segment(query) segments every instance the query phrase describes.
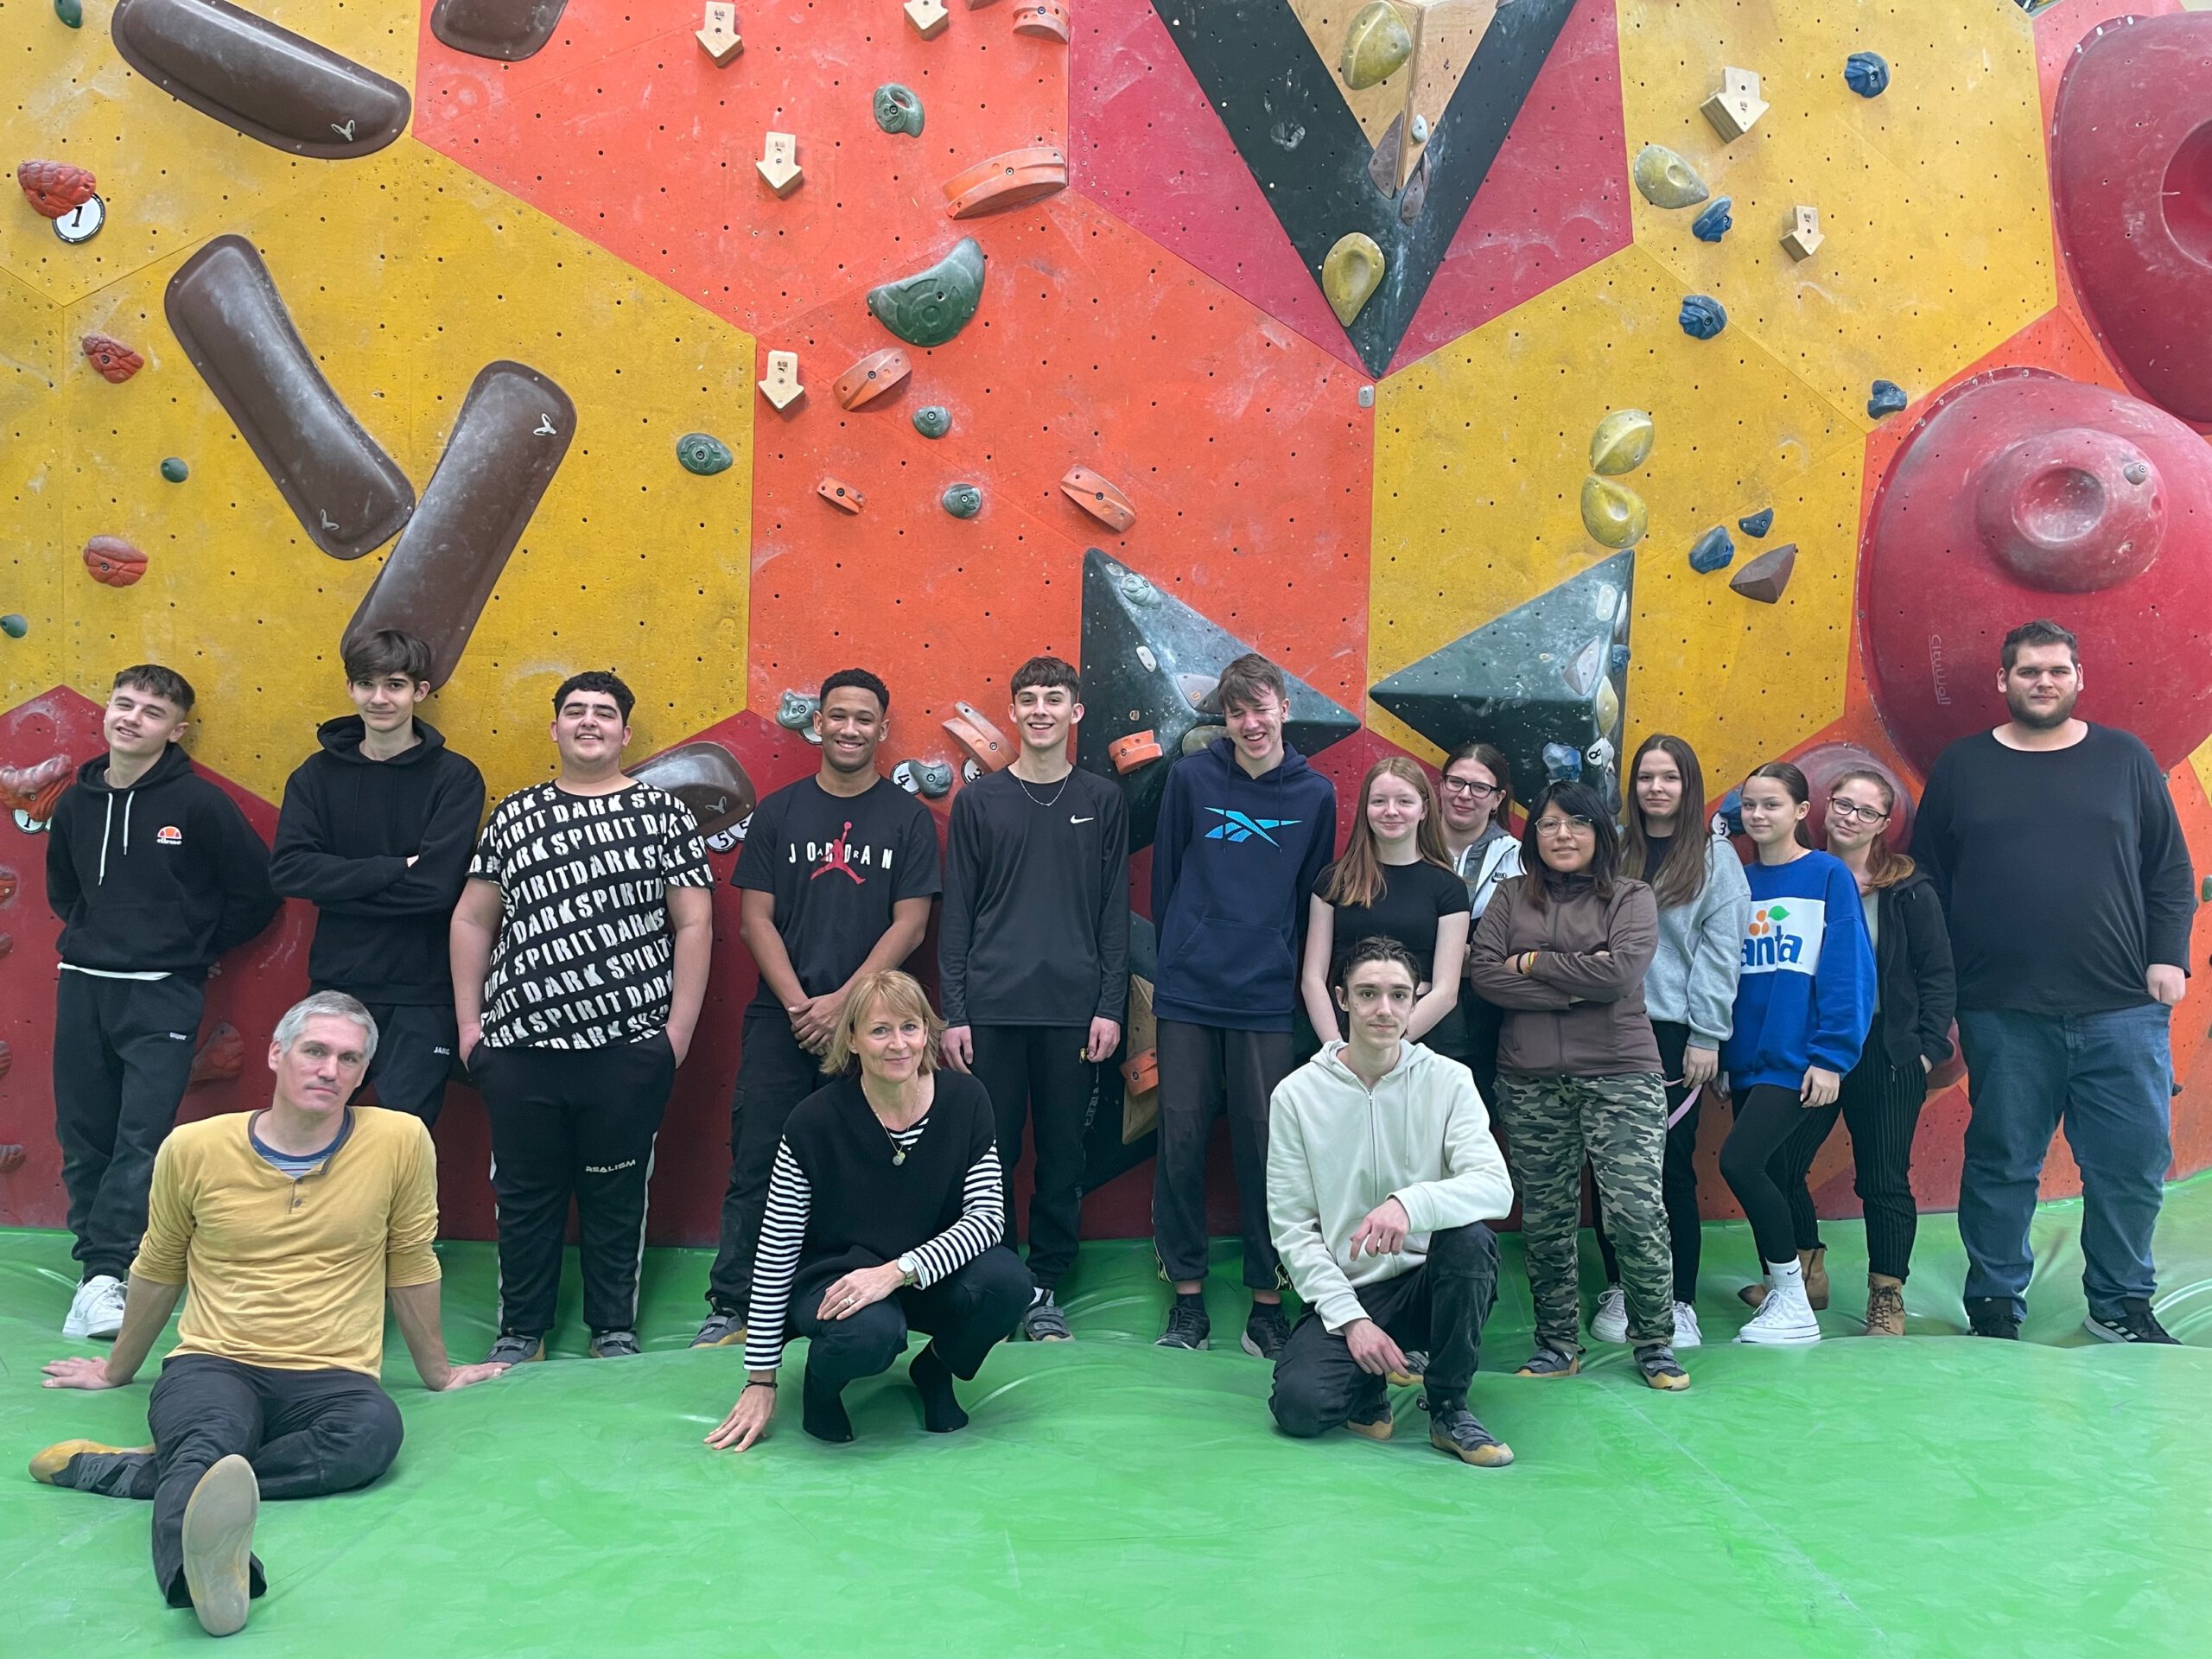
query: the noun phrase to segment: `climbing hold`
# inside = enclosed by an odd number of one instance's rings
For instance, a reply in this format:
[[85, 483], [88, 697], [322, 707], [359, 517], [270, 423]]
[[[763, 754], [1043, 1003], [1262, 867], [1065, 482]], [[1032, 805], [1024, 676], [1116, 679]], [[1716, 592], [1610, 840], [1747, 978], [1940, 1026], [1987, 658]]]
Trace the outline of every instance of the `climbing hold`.
[[1826, 238], [1819, 228], [1818, 211], [1815, 207], [1802, 204], [1794, 207], [1791, 229], [1781, 238], [1781, 245], [1795, 261], [1802, 261], [1812, 256]]
[[1710, 820], [1711, 827], [1716, 833], [1734, 837], [1742, 837], [1745, 833], [1741, 814], [1741, 787], [1736, 785], [1726, 792], [1716, 807]]
[[704, 8], [703, 26], [695, 32], [695, 37], [718, 68], [725, 67], [744, 50], [743, 40], [739, 33], [735, 5], [728, 0], [709, 0]]
[[893, 770], [891, 779], [901, 788], [930, 799], [942, 798], [950, 791], [953, 776], [951, 766], [945, 761], [901, 760]]
[[1406, 24], [1388, 0], [1371, 0], [1351, 18], [1339, 59], [1338, 73], [1344, 85], [1352, 91], [1362, 91], [1380, 84], [1403, 66], [1412, 55], [1414, 42]]
[[30, 823], [42, 825], [50, 820], [58, 800], [74, 779], [76, 764], [66, 752], [25, 767], [0, 766], [0, 803], [22, 814]]
[[758, 173], [779, 199], [785, 198], [803, 181], [803, 169], [796, 161], [796, 137], [791, 134], [770, 131], [765, 135], [763, 156], [755, 162]]
[[825, 475], [817, 486], [817, 493], [841, 511], [856, 516], [861, 512], [865, 499], [858, 490], [832, 477]]
[[430, 16], [430, 29], [438, 40], [454, 50], [498, 60], [518, 61], [530, 58], [546, 45], [557, 29], [568, 0], [437, 0]]
[[236, 1080], [244, 1072], [245, 1049], [242, 1037], [233, 1026], [226, 1021], [218, 1024], [194, 1056], [188, 1076], [187, 1089]]
[[188, 466], [181, 457], [171, 456], [164, 459], [160, 464], [159, 469], [162, 478], [172, 483], [181, 483], [188, 475]]
[[1679, 320], [1683, 332], [1700, 340], [1708, 340], [1716, 336], [1726, 328], [1727, 318], [1725, 308], [1716, 300], [1707, 296], [1694, 295], [1684, 299], [1680, 310]]
[[991, 772], [1005, 768], [1014, 758], [1014, 746], [987, 716], [965, 702], [956, 702], [956, 715], [943, 721], [944, 728], [980, 771]]
[[1592, 439], [1591, 467], [1597, 474], [1610, 476], [1625, 474], [1641, 466], [1651, 453], [1656, 435], [1656, 425], [1648, 411], [1632, 409], [1612, 411], [1600, 422]]
[[1845, 77], [1851, 90], [1862, 98], [1871, 99], [1878, 96], [1887, 89], [1891, 81], [1891, 69], [1885, 60], [1878, 54], [1863, 51], [1852, 54], [1847, 60]]
[[1338, 238], [1324, 259], [1321, 273], [1321, 287], [1341, 325], [1349, 327], [1381, 284], [1385, 270], [1384, 257], [1377, 243], [1364, 232], [1352, 232]]
[[1735, 552], [1733, 541], [1724, 526], [1714, 526], [1700, 537], [1689, 553], [1688, 561], [1692, 569], [1700, 574], [1708, 574], [1726, 567], [1732, 562]]
[[912, 417], [914, 428], [920, 435], [931, 439], [942, 437], [950, 430], [952, 423], [950, 410], [942, 405], [929, 405], [917, 410]]
[[1867, 406], [1868, 416], [1878, 420], [1902, 411], [1908, 406], [1909, 399], [1904, 390], [1895, 383], [1885, 379], [1876, 379], [1872, 384]]
[[1548, 781], [1561, 784], [1580, 781], [1583, 772], [1584, 753], [1567, 744], [1547, 741], [1540, 751]]
[[1656, 144], [1646, 144], [1638, 153], [1632, 164], [1632, 175], [1637, 189], [1652, 205], [1669, 209], [1685, 207], [1709, 199], [1709, 188], [1686, 159], [1669, 149]]
[[89, 539], [82, 553], [84, 563], [96, 581], [111, 587], [124, 588], [133, 585], [142, 578], [147, 568], [147, 556], [143, 551], [117, 537], [96, 535]]
[[918, 35], [924, 40], [933, 39], [944, 31], [949, 21], [949, 13], [941, 0], [907, 0], [903, 10]]
[[2122, 475], [2128, 483], [2139, 486], [2146, 482], [2151, 475], [2151, 468], [2147, 463], [2139, 460], [2127, 461], [2122, 467]]
[[925, 347], [938, 346], [953, 339], [974, 316], [980, 302], [986, 271], [985, 254], [973, 238], [964, 238], [940, 263], [912, 276], [869, 289], [867, 298], [868, 308], [889, 331], [906, 343]]
[[1774, 508], [1767, 507], [1740, 518], [1738, 522], [1738, 528], [1752, 537], [1764, 537], [1772, 526], [1776, 516]]
[[29, 624], [27, 619], [20, 613], [11, 613], [0, 616], [0, 632], [13, 639], [22, 639], [29, 632]]
[[26, 1147], [19, 1142], [0, 1146], [0, 1174], [12, 1173], [24, 1166], [28, 1157]]
[[120, 384], [131, 378], [143, 365], [143, 357], [121, 342], [107, 335], [94, 334], [84, 336], [80, 343], [83, 353], [99, 374], [111, 384]]
[[1732, 226], [1732, 197], [1723, 196], [1714, 200], [1694, 220], [1691, 228], [1694, 236], [1704, 242], [1719, 244]]
[[1731, 578], [1731, 589], [1755, 601], [1768, 604], [1778, 603], [1792, 575], [1797, 550], [1794, 543], [1781, 545], [1764, 552], [1748, 563]]
[[11, 1047], [3, 1040], [0, 1040], [0, 1079], [3, 1079], [12, 1068], [13, 1055]]
[[626, 769], [633, 779], [673, 795], [690, 807], [702, 835], [716, 835], [734, 828], [750, 817], [757, 800], [757, 790], [735, 755], [721, 742], [701, 740], [686, 742]]
[[1770, 106], [1760, 98], [1760, 78], [1756, 73], [1732, 67], [1724, 67], [1724, 86], [1706, 100], [1700, 110], [1725, 143], [1732, 143], [1749, 130]]
[[819, 703], [817, 696], [787, 689], [781, 693], [776, 721], [779, 725], [787, 729], [804, 732], [810, 730]]
[[709, 434], [694, 431], [679, 438], [676, 446], [677, 460], [686, 471], [702, 476], [711, 476], [728, 469], [733, 463], [734, 456], [728, 447]]
[[1012, 12], [1011, 32], [1067, 43], [1071, 37], [1069, 9], [1063, 0], [1023, 0]]
[[1010, 150], [974, 164], [946, 181], [941, 188], [948, 201], [948, 217], [964, 219], [1019, 207], [1058, 193], [1067, 186], [1067, 166], [1064, 150], [1051, 145], [1033, 145]]
[[957, 482], [947, 487], [941, 498], [941, 505], [947, 512], [957, 518], [966, 519], [973, 517], [981, 510], [982, 497], [979, 487], [971, 483]]
[[911, 361], [904, 352], [893, 347], [874, 351], [856, 362], [836, 380], [832, 390], [840, 406], [849, 410], [861, 408], [906, 379], [911, 372]]
[[58, 219], [95, 197], [96, 178], [87, 170], [59, 162], [31, 160], [22, 162], [16, 172], [19, 186], [34, 210], [48, 219]]
[[1603, 546], [1616, 550], [1630, 548], [1642, 539], [1648, 528], [1648, 511], [1642, 499], [1628, 487], [1598, 475], [1586, 477], [1580, 496], [1580, 514], [1588, 534]]
[[887, 134], [922, 135], [925, 115], [920, 99], [912, 89], [901, 84], [887, 83], [876, 88], [873, 101], [874, 116], [878, 127]]
[[1146, 728], [1114, 740], [1108, 745], [1108, 754], [1117, 774], [1123, 775], [1163, 758], [1163, 749], [1154, 729]]
[[1114, 485], [1088, 467], [1078, 466], [1072, 467], [1061, 481], [1061, 488], [1070, 499], [1117, 533], [1126, 532], [1134, 524], [1137, 514], [1125, 495]]
[[778, 410], [783, 410], [803, 393], [804, 388], [798, 378], [798, 361], [796, 353], [785, 351], [771, 351], [767, 355], [767, 374], [757, 384], [760, 391]]
[[2200, 902], [2208, 905], [2212, 905], [2212, 875], [2207, 875], [2202, 880], [2200, 889]]
[[70, 29], [79, 29], [82, 23], [82, 11], [80, 0], [54, 0], [54, 8], [58, 19]]

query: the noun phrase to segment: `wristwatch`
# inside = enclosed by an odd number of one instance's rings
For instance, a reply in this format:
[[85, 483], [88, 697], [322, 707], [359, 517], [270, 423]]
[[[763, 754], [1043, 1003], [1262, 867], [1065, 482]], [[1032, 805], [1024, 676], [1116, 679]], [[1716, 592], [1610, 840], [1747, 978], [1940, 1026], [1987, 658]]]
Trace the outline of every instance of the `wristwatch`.
[[901, 1287], [911, 1287], [918, 1284], [919, 1264], [918, 1260], [912, 1252], [901, 1254], [896, 1260], [896, 1264], [901, 1274]]

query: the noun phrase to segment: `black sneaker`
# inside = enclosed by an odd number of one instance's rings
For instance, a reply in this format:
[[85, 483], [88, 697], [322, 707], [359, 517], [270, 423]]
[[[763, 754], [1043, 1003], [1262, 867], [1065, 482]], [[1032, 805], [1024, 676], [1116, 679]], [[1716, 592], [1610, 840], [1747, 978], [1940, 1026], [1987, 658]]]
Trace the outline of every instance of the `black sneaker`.
[[2165, 1330], [2152, 1313], [2150, 1302], [2146, 1299], [2133, 1298], [2122, 1300], [2119, 1313], [2110, 1316], [2088, 1315], [2082, 1328], [2094, 1338], [2113, 1343], [2183, 1345]]
[[1254, 1303], [1240, 1344], [1246, 1353], [1272, 1363], [1280, 1358], [1290, 1338], [1290, 1325], [1279, 1303]]
[[1478, 1467], [1503, 1467], [1515, 1461], [1510, 1448], [1491, 1435], [1466, 1404], [1465, 1395], [1437, 1394], [1427, 1402], [1431, 1421], [1430, 1437], [1433, 1446]]
[[1965, 1306], [1969, 1319], [1971, 1333], [1977, 1337], [2018, 1341], [2021, 1322], [2009, 1300], [1997, 1298], [1967, 1299]]
[[592, 1338], [588, 1345], [588, 1354], [594, 1358], [605, 1358], [636, 1357], [641, 1353], [641, 1346], [635, 1332], [626, 1329], [597, 1332]]
[[512, 1366], [515, 1364], [539, 1361], [544, 1358], [545, 1347], [543, 1336], [505, 1332], [499, 1336], [486, 1356], [484, 1363]]
[[1188, 1350], [1207, 1350], [1210, 1346], [1210, 1322], [1202, 1294], [1179, 1294], [1176, 1295], [1162, 1334], [1154, 1344], [1160, 1347]]

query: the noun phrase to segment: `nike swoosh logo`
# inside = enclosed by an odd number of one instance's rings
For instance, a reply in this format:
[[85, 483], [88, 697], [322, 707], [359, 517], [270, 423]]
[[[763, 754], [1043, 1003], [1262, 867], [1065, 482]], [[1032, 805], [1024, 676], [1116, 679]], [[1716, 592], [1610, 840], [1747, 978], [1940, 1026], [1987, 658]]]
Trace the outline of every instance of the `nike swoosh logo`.
[[1094, 821], [1094, 817], [1076, 817], [1071, 816], [1070, 821], [1071, 824], [1080, 824]]

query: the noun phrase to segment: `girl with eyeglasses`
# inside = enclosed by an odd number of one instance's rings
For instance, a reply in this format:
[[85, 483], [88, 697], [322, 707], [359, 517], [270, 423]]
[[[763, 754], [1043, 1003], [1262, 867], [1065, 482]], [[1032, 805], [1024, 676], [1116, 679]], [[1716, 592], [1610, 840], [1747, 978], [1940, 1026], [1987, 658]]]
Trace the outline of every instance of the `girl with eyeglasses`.
[[[1708, 832], [1701, 768], [1693, 748], [1679, 737], [1661, 734], [1646, 738], [1631, 760], [1622, 863], [1624, 875], [1649, 884], [1658, 909], [1658, 944], [1644, 984], [1645, 1001], [1661, 1058], [1669, 1112], [1662, 1171], [1662, 1193], [1671, 1244], [1675, 1349], [1700, 1346], [1701, 1335], [1694, 1305], [1701, 1255], [1701, 1228], [1694, 1156], [1702, 1103], [1718, 1090], [1719, 1051], [1730, 1034], [1750, 893], [1741, 860], [1726, 838]], [[1592, 1214], [1608, 1282], [1590, 1325], [1593, 1338], [1615, 1344], [1626, 1340], [1626, 1314], [1618, 1264], [1601, 1210]]]
[[1752, 902], [1741, 946], [1732, 1032], [1719, 1055], [1735, 1105], [1735, 1122], [1720, 1153], [1720, 1170], [1746, 1213], [1765, 1268], [1764, 1296], [1736, 1341], [1759, 1345], [1816, 1343], [1821, 1335], [1809, 1301], [1788, 1198], [1781, 1179], [1783, 1147], [1808, 1114], [1835, 1103], [1844, 1076], [1858, 1063], [1873, 1009], [1874, 965], [1856, 878], [1838, 857], [1813, 850], [1804, 837], [1810, 792], [1803, 772], [1788, 762], [1775, 762], [1754, 770], [1741, 789], [1741, 819], [1758, 856], [1746, 872]]
[[1827, 847], [1854, 876], [1877, 965], [1872, 1019], [1858, 1063], [1843, 1077], [1836, 1103], [1804, 1111], [1781, 1154], [1781, 1173], [1810, 1300], [1815, 1309], [1826, 1304], [1824, 1254], [1807, 1179], [1813, 1163], [1840, 1115], [1851, 1131], [1854, 1185], [1864, 1208], [1869, 1262], [1866, 1326], [1869, 1336], [1904, 1335], [1904, 1290], [1916, 1229], [1916, 1211], [1910, 1179], [1911, 1147], [1932, 1070], [1950, 1056], [1956, 984], [1947, 926], [1932, 883], [1910, 858], [1891, 848], [1885, 836], [1897, 806], [1893, 787], [1878, 772], [1863, 769], [1845, 772], [1830, 787], [1825, 817]]
[[1622, 1260], [1627, 1328], [1640, 1375], [1655, 1389], [1681, 1390], [1691, 1381], [1675, 1356], [1671, 1255], [1661, 1189], [1666, 1109], [1658, 1049], [1645, 1010], [1643, 985], [1656, 949], [1659, 918], [1650, 887], [1620, 873], [1618, 836], [1599, 795], [1580, 783], [1548, 785], [1529, 811], [1522, 842], [1526, 874], [1503, 885], [1486, 908], [1471, 950], [1473, 988], [1507, 1010], [1500, 1035], [1498, 1097], [1522, 1195], [1524, 1252], [1535, 1314], [1535, 1349], [1519, 1375], [1557, 1378], [1579, 1371], [1582, 1350], [1578, 1247], [1582, 1167], [1586, 1156], [1606, 1206]]
[[[1447, 857], [1465, 885], [1471, 925], [1479, 922], [1497, 887], [1522, 873], [1520, 846], [1506, 823], [1511, 792], [1510, 766], [1503, 753], [1490, 744], [1476, 741], [1461, 745], [1446, 763], [1439, 789], [1442, 832]], [[1426, 1040], [1431, 1048], [1468, 1065], [1485, 1103], [1496, 1102], [1497, 1042], [1503, 1011], [1464, 986], [1459, 1008], [1440, 1023]]]

